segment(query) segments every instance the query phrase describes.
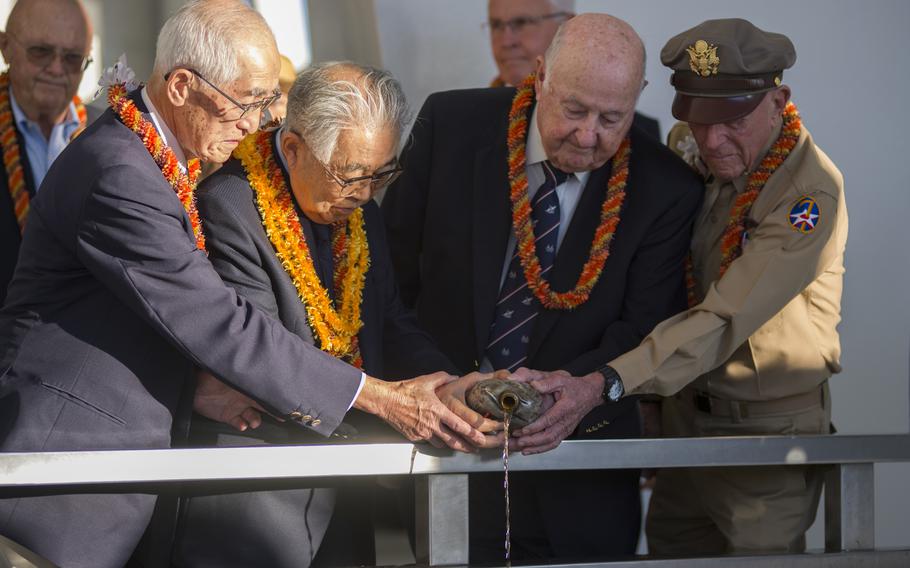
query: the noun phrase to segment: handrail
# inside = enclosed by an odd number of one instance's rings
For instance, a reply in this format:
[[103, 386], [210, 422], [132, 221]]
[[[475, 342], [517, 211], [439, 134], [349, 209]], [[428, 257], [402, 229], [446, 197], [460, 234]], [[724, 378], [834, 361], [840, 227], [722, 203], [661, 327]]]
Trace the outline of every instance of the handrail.
[[[426, 566], [465, 566], [468, 562], [468, 473], [502, 471], [499, 451], [487, 450], [471, 455], [402, 443], [140, 450], [115, 450], [0, 454], [0, 495], [80, 491], [160, 490], [176, 483], [215, 482], [239, 483], [238, 490], [261, 482], [305, 485], [309, 478], [416, 474], [416, 563]], [[827, 465], [825, 497], [825, 532], [826, 554], [705, 559], [653, 559], [601, 564], [577, 565], [573, 568], [652, 566], [666, 568], [726, 566], [728, 562], [758, 568], [789, 566], [811, 567], [906, 566], [910, 551], [877, 551], [874, 544], [874, 463], [910, 461], [910, 434], [879, 435], [774, 436], [568, 441], [548, 453], [532, 456], [514, 455], [509, 462], [512, 471], [787, 465]]]
[[[0, 454], [0, 487], [83, 486], [97, 484], [128, 485], [199, 481], [283, 480], [338, 476], [473, 473], [502, 470], [498, 452], [490, 450], [471, 455], [401, 444], [356, 444], [144, 450], [118, 450]], [[771, 465], [790, 464], [843, 464], [910, 461], [910, 434], [888, 435], [766, 436], [738, 437], [567, 441], [552, 451], [534, 456], [515, 455], [510, 461], [512, 471], [590, 469], [618, 469]]]

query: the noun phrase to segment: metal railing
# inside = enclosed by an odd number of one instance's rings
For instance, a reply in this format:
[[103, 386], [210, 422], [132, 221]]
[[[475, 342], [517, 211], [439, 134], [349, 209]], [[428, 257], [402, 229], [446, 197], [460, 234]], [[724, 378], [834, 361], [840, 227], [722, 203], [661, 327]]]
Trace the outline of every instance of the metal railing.
[[[3, 495], [52, 493], [71, 488], [101, 492], [164, 489], [183, 482], [235, 482], [241, 485], [281, 480], [283, 486], [316, 478], [380, 475], [417, 475], [417, 562], [429, 566], [468, 565], [468, 473], [501, 471], [502, 465], [498, 451], [462, 454], [403, 444], [342, 445], [150, 450], [131, 450], [0, 454], [0, 491]], [[781, 436], [570, 441], [549, 452], [533, 456], [514, 455], [510, 460], [510, 471], [789, 465], [829, 465], [825, 493], [825, 553], [792, 555], [690, 559], [646, 559], [596, 564], [609, 567], [720, 566], [910, 566], [910, 550], [874, 550], [874, 463], [910, 461], [910, 434], [890, 435], [785, 437]]]

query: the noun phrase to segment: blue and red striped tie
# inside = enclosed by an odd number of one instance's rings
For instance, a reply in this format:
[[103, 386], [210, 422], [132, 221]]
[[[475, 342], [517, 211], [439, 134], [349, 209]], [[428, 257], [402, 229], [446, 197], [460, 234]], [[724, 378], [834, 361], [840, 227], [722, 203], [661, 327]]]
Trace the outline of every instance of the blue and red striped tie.
[[[486, 355], [494, 369], [506, 369], [513, 371], [525, 363], [534, 322], [541, 305], [527, 284], [517, 249], [510, 261], [507, 273], [502, 285], [488, 344], [486, 348]], [[547, 278], [555, 262], [560, 221], [560, 209], [556, 188], [567, 180], [569, 174], [557, 169], [547, 161], [542, 163], [545, 180], [532, 199], [531, 214], [537, 255], [540, 263], [542, 276]]]

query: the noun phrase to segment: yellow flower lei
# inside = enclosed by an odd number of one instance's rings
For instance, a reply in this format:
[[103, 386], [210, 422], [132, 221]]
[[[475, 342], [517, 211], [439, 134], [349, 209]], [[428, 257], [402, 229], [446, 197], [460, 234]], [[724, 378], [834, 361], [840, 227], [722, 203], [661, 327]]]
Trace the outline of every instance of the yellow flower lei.
[[334, 263], [333, 284], [341, 310], [336, 310], [328, 293], [318, 277], [284, 174], [273, 155], [272, 130], [259, 132], [246, 137], [235, 150], [234, 156], [240, 160], [246, 171], [248, 180], [255, 194], [257, 206], [266, 232], [285, 270], [291, 278], [306, 309], [309, 324], [320, 343], [321, 349], [360, 368], [363, 364], [356, 336], [362, 326], [360, 316], [365, 276], [370, 264], [369, 251], [362, 209], [357, 209], [346, 221], [332, 224], [332, 243]]

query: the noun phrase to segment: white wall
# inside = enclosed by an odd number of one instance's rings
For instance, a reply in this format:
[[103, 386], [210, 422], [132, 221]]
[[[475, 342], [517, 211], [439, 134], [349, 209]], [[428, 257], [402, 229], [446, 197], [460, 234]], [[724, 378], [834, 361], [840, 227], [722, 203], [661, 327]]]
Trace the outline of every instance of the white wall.
[[[642, 96], [639, 109], [660, 119], [665, 133], [671, 125], [669, 73], [658, 61], [660, 48], [669, 37], [707, 18], [744, 16], [763, 28], [786, 33], [795, 43], [800, 59], [785, 75], [808, 128], [845, 175], [851, 223], [842, 332], [844, 372], [832, 381], [835, 425], [844, 433], [908, 432], [908, 348], [910, 344], [910, 304], [904, 296], [910, 287], [910, 259], [903, 228], [910, 211], [910, 184], [903, 175], [910, 116], [904, 102], [910, 92], [910, 77], [904, 54], [910, 52], [910, 1], [880, 0], [865, 3], [847, 0], [766, 0], [760, 3], [741, 0], [650, 0], [644, 1], [578, 0], [578, 11], [608, 11], [629, 21], [643, 37], [649, 52], [648, 76], [651, 83]], [[416, 111], [429, 92], [486, 85], [495, 73], [487, 37], [479, 28], [486, 16], [486, 0], [310, 0], [315, 59], [353, 57], [368, 63], [381, 61], [399, 77]], [[93, 68], [109, 65], [124, 51], [140, 78], [150, 72], [158, 26], [184, 0], [88, 0], [101, 48]], [[910, 493], [903, 488], [910, 475], [910, 464], [877, 466], [877, 541], [880, 546], [910, 546]], [[4, 22], [10, 0], [0, 0], [0, 22]], [[375, 43], [377, 32], [381, 53], [367, 53]]]
[[[673, 123], [669, 110], [673, 94], [668, 82], [670, 72], [659, 64], [659, 51], [668, 38], [704, 20], [725, 17], [746, 17], [762, 28], [787, 34], [797, 46], [798, 62], [785, 76], [808, 129], [845, 175], [850, 220], [842, 332], [844, 372], [832, 381], [835, 425], [842, 433], [891, 433], [908, 431], [908, 347], [910, 343], [910, 256], [904, 226], [910, 213], [910, 189], [905, 172], [910, 116], [907, 106], [910, 78], [905, 54], [910, 52], [910, 3], [903, 0], [854, 1], [844, 0], [767, 0], [758, 3], [741, 0], [654, 0], [642, 1], [578, 0], [578, 11], [605, 11], [626, 19], [640, 32], [650, 55], [647, 72], [651, 84], [642, 95], [639, 109], [660, 119], [664, 133]], [[439, 90], [486, 85], [495, 73], [486, 36], [479, 29], [486, 16], [486, 0], [375, 0], [383, 63], [399, 77], [416, 111], [429, 93]], [[910, 546], [910, 494], [904, 487], [910, 476], [910, 464], [877, 466], [877, 542], [879, 546]], [[821, 542], [817, 527], [810, 538], [817, 547]]]

